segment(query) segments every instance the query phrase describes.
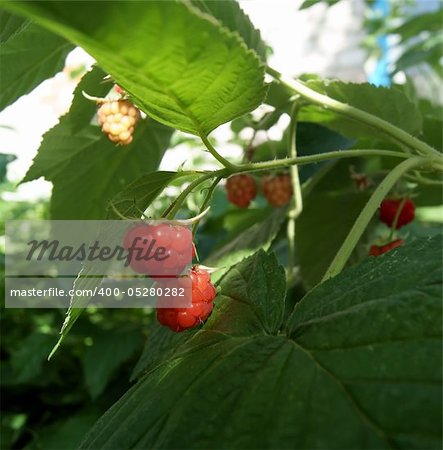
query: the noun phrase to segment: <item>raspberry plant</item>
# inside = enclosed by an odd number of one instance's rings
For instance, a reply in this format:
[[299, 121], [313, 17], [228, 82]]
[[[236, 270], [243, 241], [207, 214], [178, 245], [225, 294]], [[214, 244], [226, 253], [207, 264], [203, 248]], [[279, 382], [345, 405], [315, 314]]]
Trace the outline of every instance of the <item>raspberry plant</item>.
[[[389, 237], [379, 224], [376, 213], [391, 197], [406, 198], [413, 194], [418, 207], [441, 205], [443, 157], [431, 105], [416, 98], [403, 85], [385, 88], [306, 76], [297, 78], [281, 73], [266, 63], [266, 48], [259, 33], [235, 1], [213, 2], [196, 0], [172, 2], [72, 2], [1, 2], [7, 13], [17, 14], [16, 32], [26, 20], [67, 47], [81, 46], [98, 62], [94, 68], [82, 77], [69, 112], [45, 135], [38, 154], [23, 181], [44, 177], [54, 183], [50, 210], [52, 219], [141, 218], [144, 213], [171, 220], [192, 212], [200, 218], [192, 225], [202, 264], [216, 268], [211, 281], [217, 285], [217, 297], [206, 272], [193, 268], [193, 306], [185, 311], [158, 309], [158, 320], [167, 327], [148, 335], [146, 348], [134, 372], [135, 385], [112, 406], [85, 436], [80, 448], [304, 448], [439, 448], [441, 444], [441, 346], [441, 232], [432, 233], [401, 211], [380, 218], [392, 228]], [[225, 158], [210, 133], [228, 121], [234, 129], [267, 130], [284, 113], [291, 119], [282, 142], [265, 141], [251, 151], [251, 142], [243, 142], [248, 158]], [[203, 148], [213, 157], [218, 169], [182, 168], [177, 153], [177, 171], [157, 170], [165, 150], [173, 147], [175, 130], [191, 135], [196, 154]], [[128, 99], [102, 103], [97, 121], [112, 140], [125, 146], [120, 148], [106, 138], [94, 123], [97, 106], [83, 97], [82, 92], [105, 99], [111, 86], [101, 81], [109, 75]], [[230, 201], [244, 208], [236, 218], [214, 214], [219, 187], [225, 180]], [[85, 300], [74, 297], [52, 357], [82, 312]], [[263, 194], [273, 207], [245, 209], [256, 194], [250, 177], [263, 178]], [[5, 92], [4, 105], [34, 86], [35, 79], [28, 86]], [[249, 114], [264, 103], [274, 109], [257, 120]], [[164, 193], [167, 187], [180, 185], [180, 193], [170, 201]], [[79, 276], [76, 287], [90, 286], [101, 281]], [[203, 237], [222, 236], [214, 247], [205, 249]]]

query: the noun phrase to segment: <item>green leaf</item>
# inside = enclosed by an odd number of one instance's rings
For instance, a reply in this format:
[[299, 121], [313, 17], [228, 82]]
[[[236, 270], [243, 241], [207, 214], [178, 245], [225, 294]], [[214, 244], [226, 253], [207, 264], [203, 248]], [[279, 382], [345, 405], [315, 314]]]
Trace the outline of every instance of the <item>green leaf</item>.
[[66, 56], [74, 47], [64, 39], [28, 21], [15, 17], [4, 11], [0, 11], [0, 61], [0, 111], [23, 95], [27, 94], [43, 81], [51, 77], [63, 68]]
[[16, 159], [16, 156], [11, 154], [0, 153], [0, 183], [2, 183], [6, 181], [7, 168], [8, 164]]
[[304, 1], [299, 8], [301, 10], [309, 8], [319, 3], [323, 3], [327, 5], [328, 7], [331, 6], [332, 6], [340, 1], [341, 0], [304, 0]]
[[92, 118], [96, 110], [96, 105], [82, 96], [82, 90], [103, 96], [110, 86], [99, 85], [104, 75], [101, 70], [95, 69], [84, 76], [76, 90], [74, 101], [68, 114], [61, 119], [59, 124], [46, 133], [37, 155], [23, 181], [29, 181], [43, 176], [54, 184], [50, 210], [52, 219], [101, 219], [106, 217], [106, 210], [109, 200], [131, 182], [143, 174], [156, 169], [168, 145], [172, 130], [150, 119], [139, 123], [135, 133], [133, 143], [124, 147], [119, 147], [109, 141], [98, 127], [90, 124]]
[[36, 333], [31, 333], [21, 342], [19, 348], [12, 354], [11, 361], [15, 383], [24, 383], [32, 380], [41, 374], [45, 362], [48, 354], [53, 344], [53, 336], [48, 334]]
[[221, 287], [218, 297], [218, 307], [216, 313], [206, 326], [206, 330], [213, 330], [234, 335], [271, 334], [277, 334], [282, 324], [284, 309], [284, 301], [286, 289], [286, 280], [284, 268], [279, 265], [275, 255], [269, 255], [260, 249], [256, 254], [244, 260], [229, 271], [221, 281]]
[[[31, 18], [84, 48], [115, 81], [125, 89], [141, 109], [162, 123], [196, 135], [207, 134], [219, 125], [254, 109], [260, 104], [265, 95], [264, 68], [255, 53], [247, 48], [236, 33], [232, 33], [196, 8], [181, 2], [150, 1], [146, 2], [85, 2], [80, 9], [77, 2], [41, 2], [37, 3], [5, 2], [6, 7]], [[99, 16], [101, 25], [96, 24]]]
[[93, 334], [93, 345], [87, 348], [82, 360], [86, 386], [92, 398], [95, 399], [103, 392], [115, 371], [124, 361], [128, 360], [140, 345], [141, 341], [141, 336], [139, 331], [118, 331], [103, 330]]
[[260, 249], [267, 250], [280, 229], [282, 223], [285, 218], [286, 210], [282, 208], [274, 211], [264, 220], [255, 224], [248, 229], [241, 233], [234, 239], [211, 254], [207, 260], [205, 260], [205, 265], [214, 266], [225, 270], [219, 270], [213, 273], [212, 278], [215, 282], [223, 274], [226, 269], [239, 262], [243, 259], [253, 254]]
[[437, 9], [439, 10], [415, 16], [407, 20], [401, 25], [389, 31], [391, 32], [389, 33], [398, 34], [401, 36], [403, 41], [412, 38], [417, 38], [417, 35], [425, 31], [432, 31], [439, 32], [441, 28], [442, 9]]
[[441, 276], [442, 236], [431, 240], [425, 239], [400, 248], [378, 258], [371, 258], [359, 266], [346, 271], [315, 289], [299, 303], [290, 319], [287, 335], [278, 333], [277, 311], [282, 307], [285, 293], [283, 270], [276, 265], [275, 258], [262, 252], [232, 268], [221, 283], [221, 291], [229, 294], [229, 299], [220, 294], [216, 299], [217, 309], [206, 325], [166, 361], [152, 369], [97, 422], [80, 447], [85, 449], [108, 448], [216, 448], [243, 449], [247, 448], [360, 449], [407, 448], [434, 449], [441, 448], [441, 320]]
[[[405, 95], [400, 88], [394, 87], [389, 88], [376, 86], [366, 83], [362, 84], [348, 83], [340, 81], [325, 81], [314, 80], [306, 82], [309, 87], [332, 98], [372, 114], [393, 124], [412, 134], [417, 135], [422, 131], [422, 117], [417, 104]], [[348, 137], [358, 137], [365, 136], [381, 138], [380, 131], [326, 109], [312, 105], [303, 108], [300, 113], [299, 120], [320, 123]]]
[[249, 18], [241, 8], [236, 0], [213, 1], [203, 0], [192, 0], [192, 4], [204, 13], [211, 15], [232, 32], [236, 32], [240, 35], [247, 47], [255, 51], [264, 63], [266, 60], [266, 47], [261, 38], [259, 30], [255, 29]]
[[65, 420], [58, 421], [47, 426], [39, 427], [31, 444], [25, 447], [26, 450], [40, 449], [51, 450], [59, 450], [65, 448], [68, 441], [71, 448], [77, 448], [81, 441], [81, 437], [86, 433], [100, 416], [99, 409], [90, 408], [76, 413]]
[[296, 248], [301, 274], [305, 287], [309, 289], [319, 283], [350, 230], [369, 197], [367, 193], [355, 193], [346, 194], [324, 193], [309, 195], [306, 199], [304, 210], [296, 222], [297, 243]]
[[184, 172], [159, 171], [145, 174], [128, 185], [111, 200], [112, 207], [109, 208], [108, 217], [118, 219], [115, 210], [125, 217], [140, 217], [140, 212], [144, 212], [152, 202], [163, 190], [167, 186], [173, 181], [188, 174]]
[[131, 381], [132, 381], [138, 378], [145, 372], [151, 370], [162, 362], [166, 360], [174, 354], [179, 348], [183, 344], [193, 335], [196, 333], [196, 329], [187, 330], [183, 332], [179, 333], [174, 332], [156, 322], [155, 321], [150, 328], [143, 352], [133, 370], [131, 377]]
[[2, 46], [7, 42], [9, 38], [20, 31], [20, 29], [29, 24], [27, 20], [21, 17], [10, 14], [5, 11], [0, 11], [0, 45]]
[[[383, 432], [394, 448], [441, 448], [441, 405], [437, 399], [441, 397], [441, 304], [442, 290], [441, 281], [442, 239], [441, 235], [431, 239], [427, 238], [416, 241], [379, 258], [369, 258], [362, 264], [321, 285], [310, 293], [296, 306], [288, 327], [290, 333], [301, 347], [310, 353], [319, 366], [339, 380], [344, 389], [367, 419]], [[398, 408], [399, 401], [403, 407]]]

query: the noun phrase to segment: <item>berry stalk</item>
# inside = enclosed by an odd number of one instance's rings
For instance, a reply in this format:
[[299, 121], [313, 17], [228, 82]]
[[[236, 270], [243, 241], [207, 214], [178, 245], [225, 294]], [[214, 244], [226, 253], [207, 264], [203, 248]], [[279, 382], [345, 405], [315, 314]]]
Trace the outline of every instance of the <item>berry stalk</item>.
[[339, 274], [344, 267], [351, 254], [358, 242], [367, 226], [383, 200], [395, 184], [405, 173], [414, 168], [429, 164], [429, 159], [426, 157], [414, 157], [406, 160], [395, 167], [384, 179], [373, 193], [358, 217], [341, 247], [330, 265], [323, 278], [322, 282], [330, 278]]
[[[295, 221], [302, 211], [303, 207], [303, 201], [298, 166], [296, 165], [291, 165], [291, 178], [293, 190], [293, 195], [291, 207], [288, 216], [287, 235], [289, 247], [288, 268], [289, 277], [292, 277], [295, 266]], [[291, 158], [297, 158], [297, 119], [300, 106], [296, 99], [293, 104], [291, 114], [291, 122], [289, 126], [288, 140], [289, 156]]]

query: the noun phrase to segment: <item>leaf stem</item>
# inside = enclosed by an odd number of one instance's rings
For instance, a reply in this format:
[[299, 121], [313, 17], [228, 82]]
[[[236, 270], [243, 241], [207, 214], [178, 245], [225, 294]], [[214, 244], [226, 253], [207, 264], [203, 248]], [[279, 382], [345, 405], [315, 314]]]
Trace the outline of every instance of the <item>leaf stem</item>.
[[278, 159], [271, 161], [252, 163], [240, 165], [236, 166], [230, 173], [248, 172], [268, 170], [276, 169], [293, 165], [300, 165], [314, 163], [332, 159], [336, 159], [356, 157], [367, 156], [385, 156], [402, 158], [406, 159], [411, 156], [401, 152], [378, 149], [354, 149], [352, 150], [341, 150], [305, 156], [301, 156], [290, 158]]
[[277, 169], [297, 165], [309, 164], [331, 159], [336, 159], [367, 156], [382, 156], [397, 157], [405, 159], [411, 157], [405, 153], [387, 150], [367, 149], [353, 149], [355, 150], [335, 151], [319, 154], [289, 158], [278, 159], [266, 162], [249, 163], [225, 168], [213, 171], [199, 172], [203, 174], [187, 186], [170, 206], [163, 212], [162, 217], [172, 219], [180, 208], [189, 193], [206, 180], [217, 177], [226, 178], [235, 173], [256, 172]]
[[[207, 207], [212, 197], [214, 191], [217, 185], [218, 185], [222, 178], [223, 177], [219, 176], [215, 178], [215, 179], [212, 183], [210, 187], [209, 187], [204, 200], [200, 208], [200, 212], [204, 211]], [[198, 222], [194, 223], [192, 232], [194, 236], [195, 234], [199, 224], [199, 220]]]
[[394, 140], [399, 142], [405, 145], [409, 148], [414, 149], [421, 154], [426, 155], [440, 155], [439, 152], [427, 144], [394, 125], [371, 114], [347, 104], [338, 101], [311, 89], [301, 82], [280, 73], [272, 68], [268, 67], [267, 72], [272, 76], [294, 92], [314, 103], [348, 117], [371, 126], [390, 136]]
[[[298, 166], [296, 165], [291, 165], [290, 169], [293, 192], [293, 197], [291, 203], [291, 207], [288, 213], [288, 217], [287, 232], [289, 252], [288, 257], [288, 271], [289, 277], [292, 277], [295, 266], [295, 221], [301, 212], [303, 207], [303, 203]], [[300, 107], [297, 101], [294, 101], [291, 112], [291, 121], [289, 126], [288, 141], [289, 154], [290, 158], [297, 158], [297, 143], [296, 139], [297, 125], [297, 118]]]
[[398, 180], [408, 171], [414, 168], [422, 165], [429, 164], [429, 158], [423, 157], [413, 157], [402, 162], [391, 171], [380, 184], [371, 196], [368, 202], [360, 213], [344, 242], [330, 265], [323, 278], [322, 282], [340, 273], [358, 242], [371, 219], [377, 210], [381, 202], [386, 196]]
[[222, 169], [221, 171], [217, 171], [209, 172], [201, 176], [189, 184], [180, 194], [176, 199], [165, 211], [162, 216], [168, 219], [173, 219], [187, 197], [194, 189], [207, 180], [216, 176], [217, 172], [222, 172], [227, 169]]
[[231, 169], [235, 168], [235, 165], [234, 165], [218, 153], [217, 151], [210, 142], [207, 137], [203, 134], [201, 134], [200, 137], [208, 150], [212, 155], [218, 161], [226, 168], [230, 168]]

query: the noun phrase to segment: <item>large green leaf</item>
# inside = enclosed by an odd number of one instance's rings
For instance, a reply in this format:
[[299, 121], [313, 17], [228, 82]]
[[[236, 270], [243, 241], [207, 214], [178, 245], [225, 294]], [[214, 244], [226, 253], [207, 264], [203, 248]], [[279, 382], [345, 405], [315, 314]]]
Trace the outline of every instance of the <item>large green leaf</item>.
[[157, 1], [141, 2], [85, 2], [80, 9], [75, 1], [61, 2], [5, 2], [6, 7], [25, 15], [81, 46], [97, 60], [98, 64], [129, 92], [138, 106], [147, 113], [161, 122], [184, 131], [196, 134], [207, 134], [221, 124], [256, 108], [265, 96], [264, 69], [254, 51], [248, 50], [236, 33], [231, 32], [199, 10], [186, 3]]
[[[393, 124], [412, 134], [416, 135], [420, 133], [422, 128], [422, 117], [417, 104], [413, 101], [398, 87], [377, 87], [368, 83], [358, 84], [339, 81], [325, 81], [313, 80], [306, 82], [308, 86], [315, 90], [342, 102], [372, 114]], [[367, 136], [381, 138], [380, 131], [336, 113], [327, 109], [312, 105], [302, 109], [299, 116], [300, 120], [309, 121], [320, 123], [346, 136], [353, 137]]]
[[185, 330], [184, 332], [178, 333], [172, 331], [168, 328], [161, 325], [157, 322], [154, 322], [151, 326], [148, 332], [148, 336], [141, 356], [133, 370], [131, 377], [131, 381], [138, 378], [144, 373], [162, 362], [166, 360], [174, 354], [180, 346], [184, 344], [188, 339], [196, 333], [196, 329]]
[[258, 54], [263, 61], [266, 61], [266, 47], [261, 38], [260, 32], [256, 29], [254, 27], [249, 18], [240, 7], [236, 0], [213, 1], [209, 0], [192, 0], [192, 4], [197, 7], [203, 12], [212, 16], [218, 20], [231, 31], [236, 32], [240, 35], [247, 46]]
[[110, 203], [110, 208], [108, 214], [108, 218], [113, 218], [118, 219], [116, 212], [125, 217], [140, 217], [141, 214], [163, 190], [167, 186], [174, 180], [187, 175], [186, 172], [157, 171], [143, 175], [128, 185], [113, 198]]
[[412, 38], [417, 38], [417, 36], [424, 31], [432, 31], [437, 32], [441, 31], [442, 8], [441, 8], [436, 11], [431, 12], [412, 17], [408, 19], [401, 25], [389, 31], [389, 32], [394, 34], [398, 34], [405, 40]]
[[54, 184], [51, 206], [51, 217], [55, 219], [100, 219], [106, 217], [106, 210], [109, 200], [131, 182], [145, 173], [156, 169], [168, 145], [172, 130], [152, 120], [142, 121], [136, 130], [133, 143], [124, 147], [119, 147], [109, 141], [98, 127], [90, 124], [92, 118], [96, 110], [96, 105], [80, 95], [82, 90], [103, 95], [110, 86], [99, 85], [104, 75], [102, 71], [95, 69], [84, 76], [75, 93], [75, 99], [68, 114], [63, 117], [58, 125], [46, 133], [37, 155], [24, 180], [29, 181], [43, 176]]
[[108, 330], [101, 330], [93, 334], [93, 344], [87, 348], [82, 360], [86, 386], [92, 398], [95, 398], [102, 393], [115, 371], [124, 361], [128, 360], [139, 346], [141, 342], [141, 337], [138, 330], [120, 330], [111, 332]]
[[285, 218], [286, 210], [282, 208], [274, 211], [265, 219], [257, 223], [241, 233], [232, 240], [212, 253], [205, 261], [205, 264], [218, 267], [220, 269], [213, 274], [213, 281], [218, 280], [229, 267], [239, 262], [243, 259], [251, 255], [260, 249], [267, 250], [277, 234]]
[[287, 334], [281, 332], [279, 314], [283, 307], [285, 278], [274, 257], [259, 253], [231, 269], [221, 283], [221, 294], [216, 299], [217, 309], [206, 325], [165, 362], [153, 368], [97, 422], [84, 441], [80, 448], [155, 448], [210, 449], [283, 448], [324, 449], [441, 448], [441, 342], [441, 237], [418, 241], [378, 258], [370, 258], [359, 266], [348, 270], [315, 289], [299, 303], [290, 319]]
[[75, 47], [64, 39], [26, 20], [14, 16], [4, 11], [0, 11], [0, 110], [12, 103], [21, 96], [28, 93], [43, 81], [52, 76], [63, 68], [66, 55]]

